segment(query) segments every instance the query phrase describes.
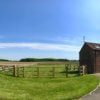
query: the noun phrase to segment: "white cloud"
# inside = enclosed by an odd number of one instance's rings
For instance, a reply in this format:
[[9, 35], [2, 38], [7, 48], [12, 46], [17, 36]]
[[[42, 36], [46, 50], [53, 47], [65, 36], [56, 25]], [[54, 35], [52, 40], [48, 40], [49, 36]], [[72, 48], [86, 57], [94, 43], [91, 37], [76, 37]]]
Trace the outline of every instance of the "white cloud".
[[[84, 35], [82, 36], [76, 37], [66, 37], [68, 36], [62, 37], [58, 37], [50, 39], [49, 40], [49, 41], [57, 43], [68, 44], [78, 46], [82, 46], [84, 42], [83, 41], [83, 36], [86, 36]], [[75, 33], [74, 32], [74, 34], [75, 34]]]
[[59, 44], [55, 44], [51, 43], [53, 44], [47, 43], [0, 43], [0, 48], [27, 48], [37, 50], [55, 50], [64, 51], [73, 52], [77, 52], [81, 49], [80, 48], [79, 46], [71, 45]]
[[60, 37], [58, 38], [60, 42], [63, 41], [61, 42], [66, 43], [74, 45], [82, 45], [83, 43], [83, 37], [76, 37], [78, 38], [74, 37], [68, 37], [70, 38], [66, 37]]

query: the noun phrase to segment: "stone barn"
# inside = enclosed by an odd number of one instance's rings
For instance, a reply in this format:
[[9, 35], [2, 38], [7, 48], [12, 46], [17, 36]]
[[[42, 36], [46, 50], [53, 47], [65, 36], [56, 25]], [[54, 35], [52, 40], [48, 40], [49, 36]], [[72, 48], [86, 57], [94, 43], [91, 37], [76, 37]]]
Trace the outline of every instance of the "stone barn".
[[87, 67], [88, 74], [89, 73], [100, 73], [100, 44], [98, 43], [93, 43], [85, 42], [83, 46], [80, 51], [79, 56], [80, 67], [82, 65], [86, 65]]

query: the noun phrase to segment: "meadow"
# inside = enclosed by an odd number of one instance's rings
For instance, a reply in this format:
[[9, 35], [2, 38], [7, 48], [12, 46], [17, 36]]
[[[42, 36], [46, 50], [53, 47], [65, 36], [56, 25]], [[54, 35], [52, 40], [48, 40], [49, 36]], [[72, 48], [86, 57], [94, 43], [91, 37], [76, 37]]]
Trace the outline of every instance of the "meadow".
[[[95, 88], [99, 83], [100, 82], [98, 78], [93, 75], [88, 75], [80, 76], [74, 73], [69, 73], [70, 75], [71, 76], [67, 78], [65, 77], [59, 77], [60, 74], [55, 74], [58, 76], [54, 78], [52, 77], [38, 77], [40, 78], [34, 77], [14, 77], [10, 75], [5, 74], [1, 72], [0, 75], [0, 100], [72, 100], [77, 99], [84, 95], [88, 93]], [[52, 65], [48, 64], [44, 65], [42, 63], [41, 67], [45, 66], [49, 67]], [[63, 67], [65, 65], [63, 64], [59, 66]], [[60, 65], [59, 64], [57, 65], [56, 63], [56, 67]], [[75, 65], [74, 63], [73, 65]], [[26, 69], [27, 71], [27, 68]], [[43, 70], [44, 72], [44, 69]]]

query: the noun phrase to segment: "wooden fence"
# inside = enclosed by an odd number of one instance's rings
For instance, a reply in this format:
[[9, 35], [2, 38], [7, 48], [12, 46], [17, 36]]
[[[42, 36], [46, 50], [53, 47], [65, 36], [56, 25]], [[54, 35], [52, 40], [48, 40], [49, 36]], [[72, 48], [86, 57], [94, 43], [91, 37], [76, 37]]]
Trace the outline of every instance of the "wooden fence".
[[86, 66], [72, 66], [67, 64], [63, 67], [53, 67], [55, 66], [48, 67], [44, 66], [46, 67], [35, 66], [37, 67], [29, 66], [22, 66], [14, 65], [10, 66], [4, 65], [0, 65], [0, 72], [5, 74], [14, 76], [15, 77], [66, 77], [66, 78], [72, 75], [85, 75], [87, 73], [87, 69]]

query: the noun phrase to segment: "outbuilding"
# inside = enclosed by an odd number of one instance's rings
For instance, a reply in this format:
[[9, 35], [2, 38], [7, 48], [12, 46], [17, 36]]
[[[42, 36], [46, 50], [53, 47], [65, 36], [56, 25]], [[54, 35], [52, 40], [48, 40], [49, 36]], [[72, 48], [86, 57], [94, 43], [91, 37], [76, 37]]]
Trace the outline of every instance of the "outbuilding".
[[89, 73], [100, 73], [100, 44], [99, 43], [95, 43], [85, 42], [83, 46], [80, 51], [79, 56], [80, 67], [82, 65], [86, 65], [87, 67], [88, 74]]

